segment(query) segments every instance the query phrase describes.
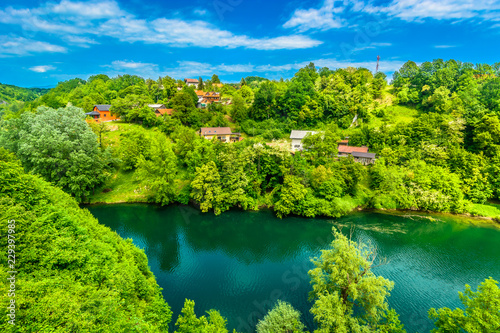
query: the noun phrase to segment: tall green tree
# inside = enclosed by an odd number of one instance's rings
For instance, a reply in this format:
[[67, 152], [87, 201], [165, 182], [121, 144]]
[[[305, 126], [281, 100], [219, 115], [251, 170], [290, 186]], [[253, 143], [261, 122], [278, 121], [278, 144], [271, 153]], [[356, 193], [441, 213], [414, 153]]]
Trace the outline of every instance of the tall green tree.
[[212, 160], [206, 164], [196, 169], [195, 177], [191, 184], [192, 189], [191, 196], [194, 200], [200, 204], [200, 208], [203, 213], [213, 209], [216, 215], [218, 215], [224, 210], [223, 197], [223, 193], [220, 175], [216, 165]]
[[248, 206], [249, 201], [246, 193], [246, 189], [249, 183], [248, 178], [244, 170], [245, 164], [238, 154], [234, 146], [230, 146], [224, 151], [220, 153], [217, 160], [221, 165], [221, 174], [222, 172], [221, 182], [223, 189], [223, 200], [225, 209], [238, 205], [246, 209]]
[[147, 159], [141, 154], [137, 162], [137, 176], [144, 181], [151, 189], [153, 193], [153, 198], [154, 202], [166, 205], [174, 201], [176, 196], [176, 193], [174, 185], [177, 171], [177, 159], [172, 149], [172, 145], [163, 133], [155, 133], [152, 138], [152, 142], [149, 154], [149, 159]]
[[230, 114], [232, 119], [237, 122], [241, 122], [247, 119], [247, 108], [245, 102], [243, 98], [240, 94], [235, 94], [233, 98], [232, 105], [231, 104]]
[[164, 92], [164, 98], [169, 99], [171, 99], [177, 92], [177, 85], [176, 80], [168, 76], [166, 76], [162, 78], [162, 85]]
[[199, 77], [199, 78], [198, 82], [199, 80], [198, 87], [197, 85], [198, 90], [204, 90], [204, 83], [202, 77]]
[[243, 85], [238, 91], [239, 94], [244, 98], [245, 102], [250, 103], [251, 103], [254, 98], [254, 94], [252, 88], [247, 85]]
[[277, 97], [277, 88], [275, 83], [267, 81], [265, 81], [260, 85], [259, 89], [255, 92], [254, 101], [250, 110], [249, 114], [251, 118], [258, 120], [268, 119], [276, 115]]
[[380, 276], [378, 277], [372, 272], [372, 268], [376, 265], [377, 253], [375, 248], [356, 242], [333, 228], [334, 238], [331, 244], [331, 249], [323, 250], [321, 256], [312, 260], [315, 268], [309, 271], [313, 289], [310, 293], [310, 299], [315, 301], [311, 310], [319, 327], [315, 332], [371, 332], [375, 331], [390, 332], [406, 332], [394, 311], [390, 311], [387, 300], [394, 283]]
[[15, 153], [29, 172], [40, 175], [46, 180], [58, 186], [78, 199], [82, 200], [90, 195], [93, 189], [101, 184], [108, 176], [106, 155], [99, 148], [97, 137], [85, 121], [84, 111], [79, 108], [71, 107], [56, 109], [44, 107], [39, 107], [36, 114], [30, 113], [23, 113], [20, 118], [8, 120], [2, 123], [2, 130], [0, 134], [0, 145]]
[[124, 132], [120, 134], [120, 145], [118, 151], [119, 156], [122, 162], [122, 166], [124, 170], [131, 170], [136, 168], [141, 155], [147, 158], [149, 157], [149, 152], [151, 144], [151, 140], [149, 135], [147, 131], [140, 127], [136, 127]]
[[221, 83], [219, 77], [215, 74], [213, 74], [210, 81], [211, 81], [212, 84]]
[[[172, 108], [174, 109], [173, 118], [179, 119], [182, 123], [186, 125], [190, 125], [192, 121], [192, 115], [197, 112], [193, 98], [190, 93], [181, 91], [176, 94], [171, 101]], [[197, 96], [196, 99], [197, 102]]]
[[283, 185], [281, 187], [278, 201], [274, 204], [274, 209], [278, 217], [282, 218], [282, 217], [290, 214], [299, 212], [300, 203], [304, 200], [306, 196], [308, 191], [302, 183], [300, 177], [292, 175], [286, 175], [284, 179]]

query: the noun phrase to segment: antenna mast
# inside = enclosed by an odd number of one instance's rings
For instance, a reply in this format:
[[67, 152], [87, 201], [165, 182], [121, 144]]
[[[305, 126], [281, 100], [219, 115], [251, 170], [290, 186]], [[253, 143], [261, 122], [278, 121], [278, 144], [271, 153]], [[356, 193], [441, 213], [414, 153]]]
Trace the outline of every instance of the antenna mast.
[[379, 65], [380, 57], [378, 54], [377, 58], [376, 73], [377, 73], [379, 69]]

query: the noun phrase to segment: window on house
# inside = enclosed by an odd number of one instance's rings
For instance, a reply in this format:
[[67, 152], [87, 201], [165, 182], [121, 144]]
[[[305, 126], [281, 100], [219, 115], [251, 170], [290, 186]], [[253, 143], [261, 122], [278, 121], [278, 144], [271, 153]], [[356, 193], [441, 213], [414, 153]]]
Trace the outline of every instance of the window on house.
[[105, 115], [104, 113], [104, 117], [107, 117], [106, 113]]

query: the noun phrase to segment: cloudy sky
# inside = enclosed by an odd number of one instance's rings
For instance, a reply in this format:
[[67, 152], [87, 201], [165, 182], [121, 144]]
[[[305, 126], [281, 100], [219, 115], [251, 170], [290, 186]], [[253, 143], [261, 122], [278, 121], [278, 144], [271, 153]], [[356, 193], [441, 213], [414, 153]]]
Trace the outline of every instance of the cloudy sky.
[[169, 75], [178, 79], [203, 77], [208, 78], [216, 72], [223, 81], [235, 82], [248, 75], [255, 75], [278, 79], [292, 77], [296, 70], [312, 61], [319, 67], [326, 66], [332, 68], [351, 66], [375, 69], [377, 54], [381, 57], [380, 70], [390, 75], [408, 60], [420, 62], [441, 58], [446, 60], [451, 58], [474, 63], [492, 63], [500, 61], [500, 1], [488, 0], [471, 1], [459, 0], [430, 1], [426, 0], [359, 1], [305, 0], [202, 0], [184, 1], [162, 0], [97, 0], [87, 1], [57, 0], [2, 0], [0, 4], [0, 82], [28, 87], [39, 86], [52, 86], [63, 80], [79, 77], [85, 79], [94, 74], [102, 73], [112, 76], [128, 73], [153, 78]]

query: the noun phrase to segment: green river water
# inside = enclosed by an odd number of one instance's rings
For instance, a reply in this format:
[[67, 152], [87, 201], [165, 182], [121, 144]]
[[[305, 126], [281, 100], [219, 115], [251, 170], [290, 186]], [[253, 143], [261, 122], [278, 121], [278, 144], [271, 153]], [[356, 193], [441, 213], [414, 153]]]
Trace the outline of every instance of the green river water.
[[388, 259], [388, 264], [375, 268], [375, 273], [396, 283], [388, 302], [397, 311], [408, 332], [429, 332], [433, 325], [427, 317], [427, 310], [432, 307], [461, 307], [458, 294], [467, 283], [475, 289], [488, 276], [500, 281], [500, 229], [480, 227], [459, 223], [454, 217], [429, 215], [408, 217], [371, 212], [359, 212], [340, 219], [290, 217], [280, 220], [269, 211], [252, 212], [230, 211], [218, 216], [203, 214], [191, 207], [173, 206], [162, 208], [152, 205], [134, 205], [92, 206], [88, 208], [99, 220], [124, 238], [131, 238], [135, 245], [145, 250], [151, 268], [163, 290], [164, 297], [174, 312], [172, 328], [186, 298], [196, 301], [195, 311], [200, 315], [213, 308], [219, 310], [227, 320], [231, 332], [234, 327], [240, 332], [253, 332], [256, 323], [278, 299], [286, 300], [302, 313], [302, 319], [311, 331], [315, 326], [309, 310], [312, 305], [307, 299], [310, 286], [307, 271], [313, 266], [309, 259], [320, 254], [320, 250], [327, 248], [333, 237], [331, 232], [332, 226], [341, 227], [345, 234], [354, 226], [354, 237], [377, 246], [379, 255]]

